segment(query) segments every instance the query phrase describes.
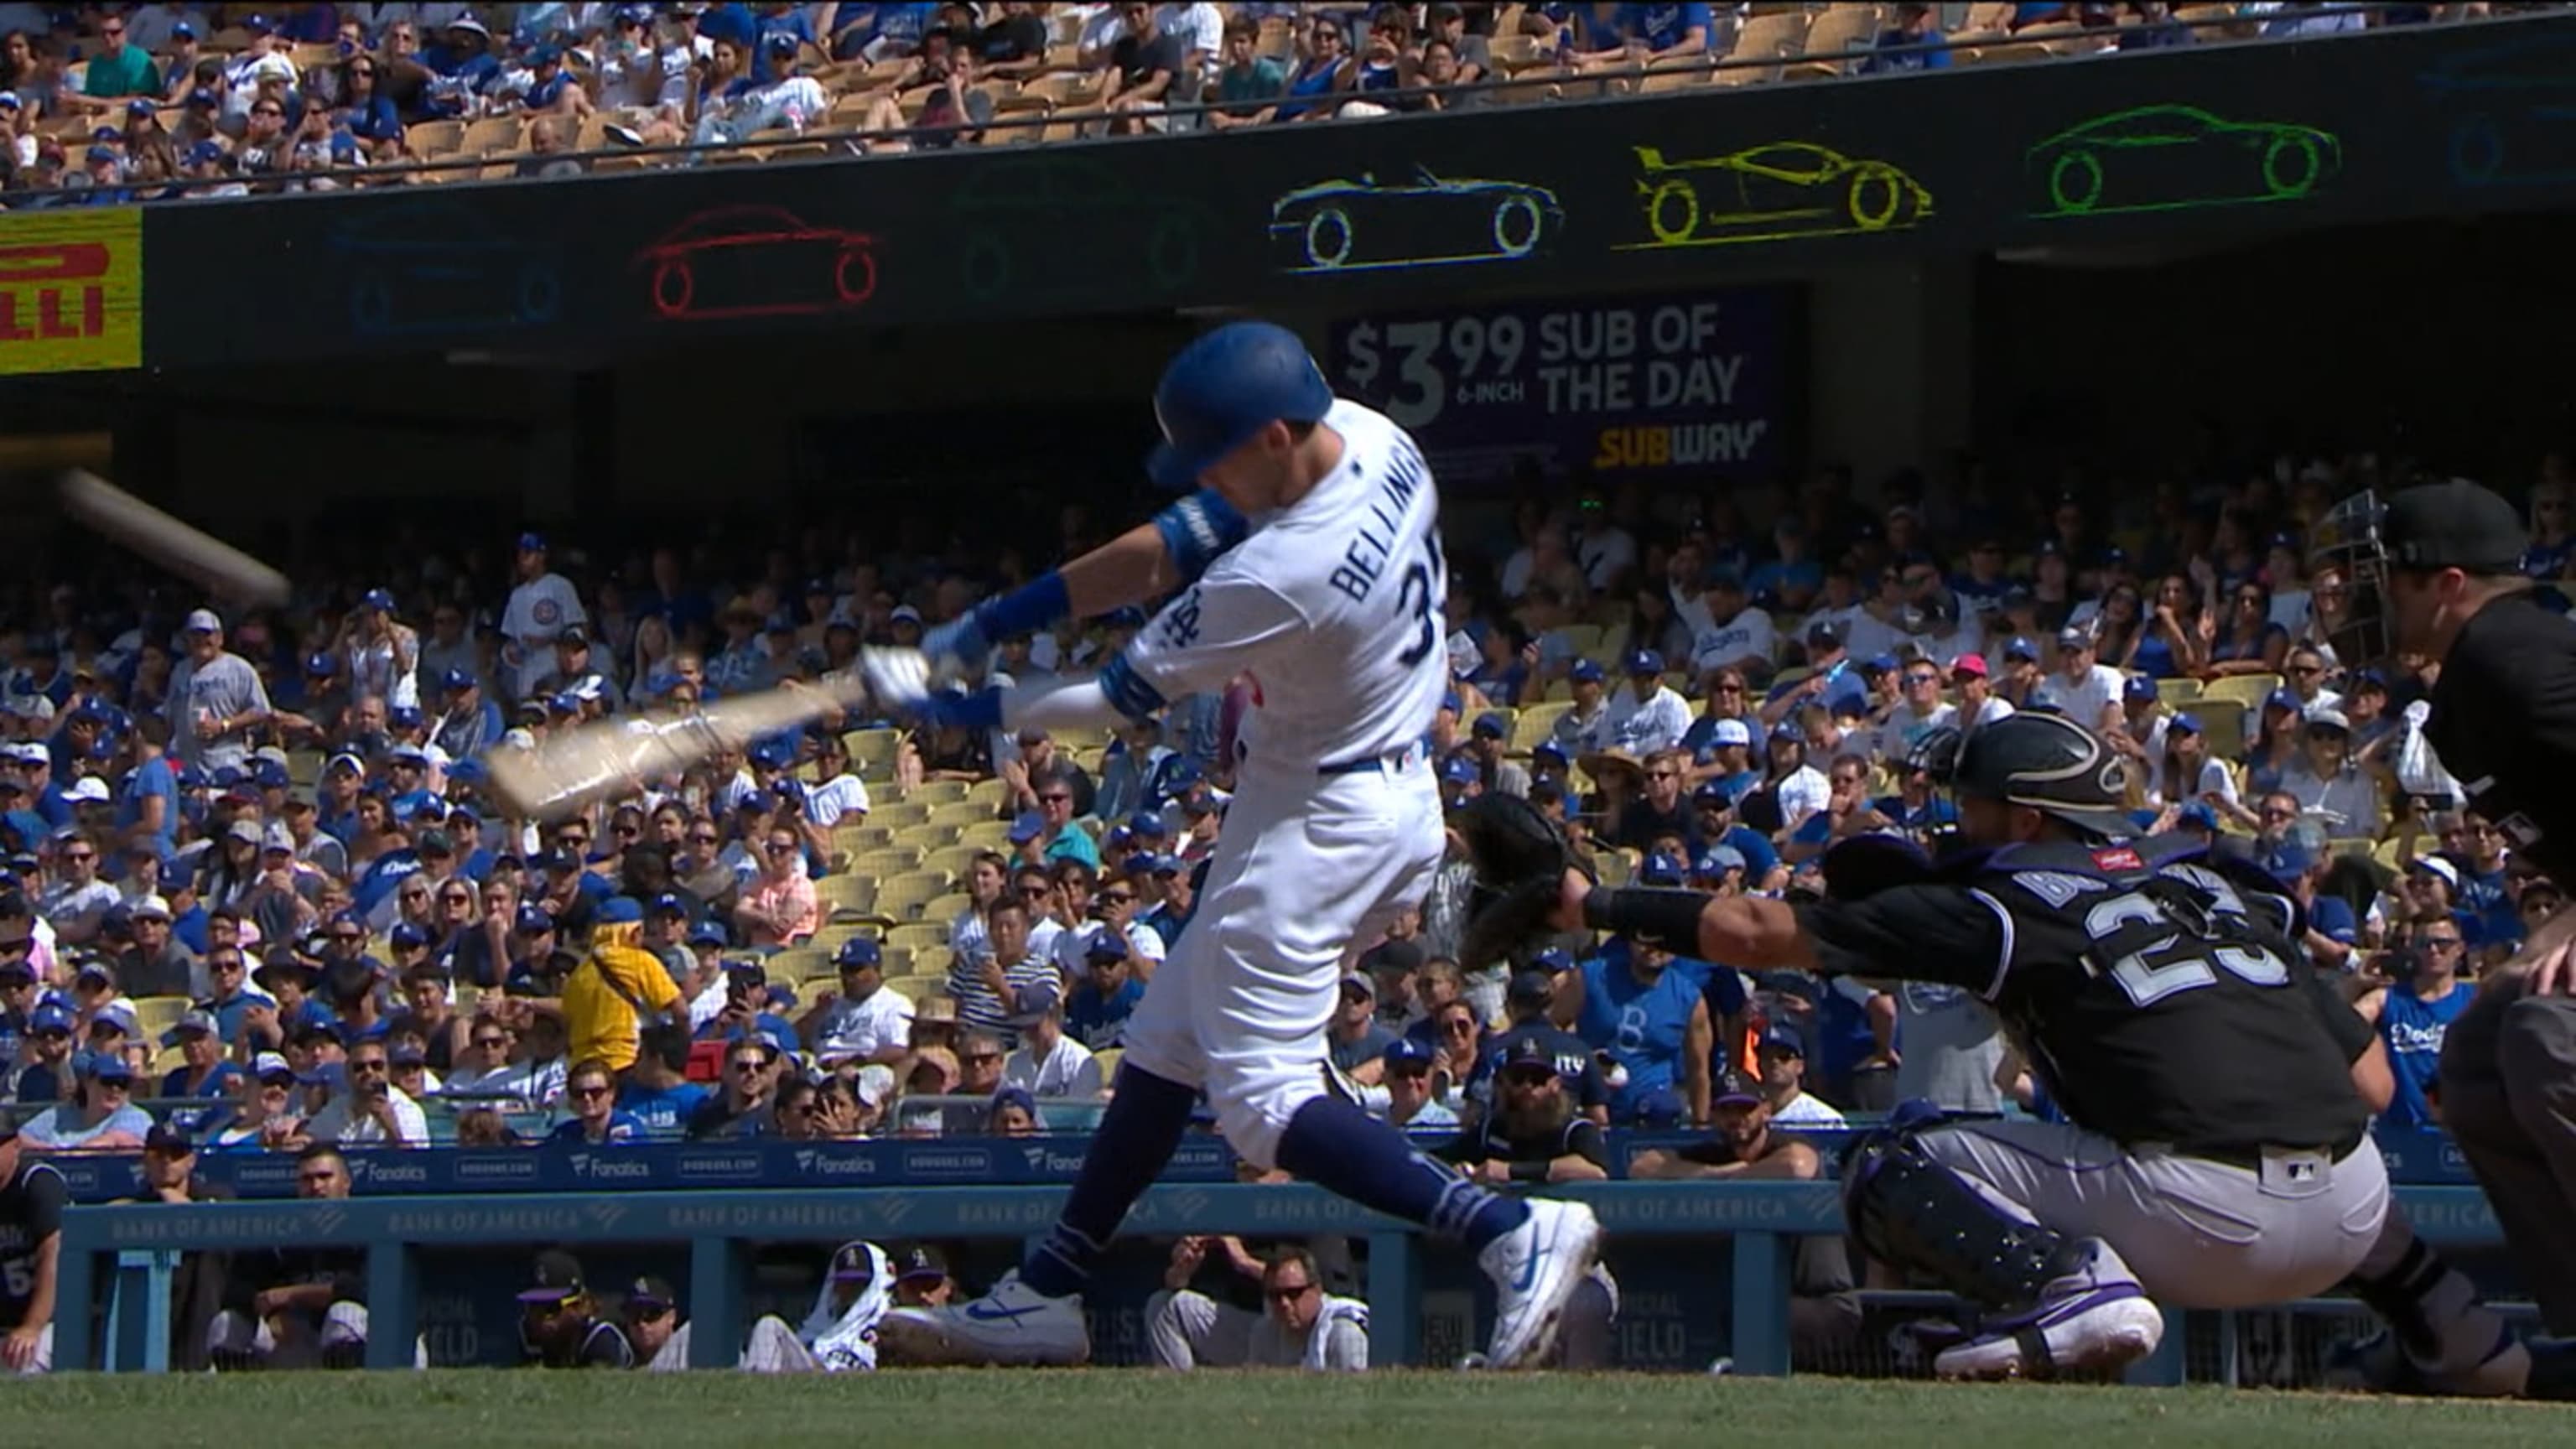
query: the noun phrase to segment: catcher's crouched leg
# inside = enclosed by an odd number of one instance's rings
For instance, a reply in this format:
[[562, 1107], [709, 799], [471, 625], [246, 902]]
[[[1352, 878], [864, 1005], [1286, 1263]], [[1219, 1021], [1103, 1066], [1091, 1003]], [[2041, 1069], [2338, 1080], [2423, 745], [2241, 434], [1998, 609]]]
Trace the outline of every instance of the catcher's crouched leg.
[[1843, 1187], [1845, 1216], [1853, 1236], [1869, 1254], [1889, 1264], [1929, 1275], [1946, 1288], [1996, 1313], [2016, 1316], [2037, 1306], [2050, 1283], [2082, 1271], [2087, 1257], [2080, 1246], [2054, 1230], [2009, 1214], [1959, 1175], [1923, 1151], [1917, 1136], [1944, 1129], [1938, 1119], [1918, 1124], [1893, 1125], [1870, 1135], [1846, 1160]]

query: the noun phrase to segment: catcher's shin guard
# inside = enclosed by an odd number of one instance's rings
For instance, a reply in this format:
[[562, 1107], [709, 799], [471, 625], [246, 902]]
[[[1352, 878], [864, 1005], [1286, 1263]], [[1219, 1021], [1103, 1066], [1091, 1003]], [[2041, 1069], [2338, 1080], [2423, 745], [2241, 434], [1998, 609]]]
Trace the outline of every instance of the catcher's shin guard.
[[2000, 1314], [2031, 1310], [2051, 1282], [2082, 1271], [2086, 1256], [2078, 1245], [2045, 1226], [2022, 1222], [1995, 1206], [1960, 1176], [1922, 1151], [1914, 1130], [1900, 1129], [1874, 1133], [1846, 1160], [1843, 1207], [1852, 1232], [1867, 1252], [1885, 1262], [1929, 1274], [1948, 1289]]

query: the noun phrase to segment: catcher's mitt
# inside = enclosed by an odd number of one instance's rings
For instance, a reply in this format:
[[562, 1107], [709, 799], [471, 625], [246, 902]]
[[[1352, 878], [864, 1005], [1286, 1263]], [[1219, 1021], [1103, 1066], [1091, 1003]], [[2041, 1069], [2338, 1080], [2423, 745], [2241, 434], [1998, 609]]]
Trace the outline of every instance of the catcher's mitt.
[[1460, 945], [1460, 966], [1472, 971], [1506, 960], [1535, 939], [1551, 933], [1547, 921], [1562, 897], [1565, 873], [1570, 867], [1592, 875], [1591, 867], [1571, 849], [1560, 830], [1523, 797], [1493, 791], [1470, 800], [1454, 819], [1476, 873], [1469, 921]]

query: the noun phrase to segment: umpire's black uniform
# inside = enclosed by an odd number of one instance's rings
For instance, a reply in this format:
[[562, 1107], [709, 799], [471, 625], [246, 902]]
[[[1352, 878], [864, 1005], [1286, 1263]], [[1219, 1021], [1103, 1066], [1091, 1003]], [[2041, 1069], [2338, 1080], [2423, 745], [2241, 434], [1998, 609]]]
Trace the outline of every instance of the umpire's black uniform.
[[[2404, 490], [2373, 511], [2365, 496], [2337, 511], [2376, 513], [2376, 548], [2354, 548], [2358, 531], [2347, 526], [2325, 551], [2352, 572], [2357, 600], [2367, 618], [2371, 593], [2380, 592], [2396, 649], [2440, 658], [2426, 737], [2475, 810], [2503, 833], [2518, 860], [2543, 870], [2564, 889], [2576, 889], [2576, 623], [2541, 606], [2519, 580], [2526, 533], [2512, 506], [2486, 489], [2458, 481]], [[2528, 994], [2518, 982], [2487, 989], [2448, 1029], [2438, 1074], [2442, 1116], [2488, 1196], [2550, 1333], [2576, 1335], [2576, 1111], [2576, 996]], [[2372, 578], [2371, 553], [2385, 572]]]

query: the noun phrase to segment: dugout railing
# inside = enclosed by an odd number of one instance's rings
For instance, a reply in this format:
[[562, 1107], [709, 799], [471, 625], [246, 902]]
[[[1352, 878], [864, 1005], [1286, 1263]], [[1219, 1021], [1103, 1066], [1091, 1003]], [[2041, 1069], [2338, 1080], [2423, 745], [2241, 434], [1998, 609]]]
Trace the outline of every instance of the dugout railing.
[[[1052, 1223], [1065, 1191], [1057, 1186], [422, 1196], [73, 1209], [65, 1216], [56, 1317], [55, 1369], [166, 1369], [172, 1278], [184, 1252], [347, 1245], [366, 1252], [370, 1368], [412, 1368], [421, 1291], [420, 1250], [512, 1243], [586, 1245], [686, 1243], [692, 1367], [731, 1368], [743, 1339], [750, 1253], [755, 1244], [843, 1241], [850, 1238], [1029, 1239]], [[1838, 1192], [1832, 1183], [1674, 1183], [1600, 1182], [1550, 1190], [1591, 1203], [1614, 1238], [1727, 1239], [1733, 1372], [1775, 1377], [1789, 1372], [1789, 1254], [1796, 1238], [1843, 1231]], [[1423, 1254], [1418, 1230], [1306, 1185], [1165, 1184], [1149, 1189], [1124, 1226], [1129, 1236], [1343, 1234], [1368, 1240], [1365, 1292], [1372, 1305], [1372, 1361], [1389, 1365], [1418, 1364]], [[2396, 1189], [2421, 1238], [2446, 1249], [2492, 1246], [2501, 1236], [2481, 1191], [2471, 1186], [2415, 1186]], [[2183, 1382], [2186, 1331], [2182, 1313], [2169, 1309], [2164, 1349], [2129, 1375], [2138, 1384]], [[104, 1296], [106, 1355], [95, 1354], [92, 1333]]]

